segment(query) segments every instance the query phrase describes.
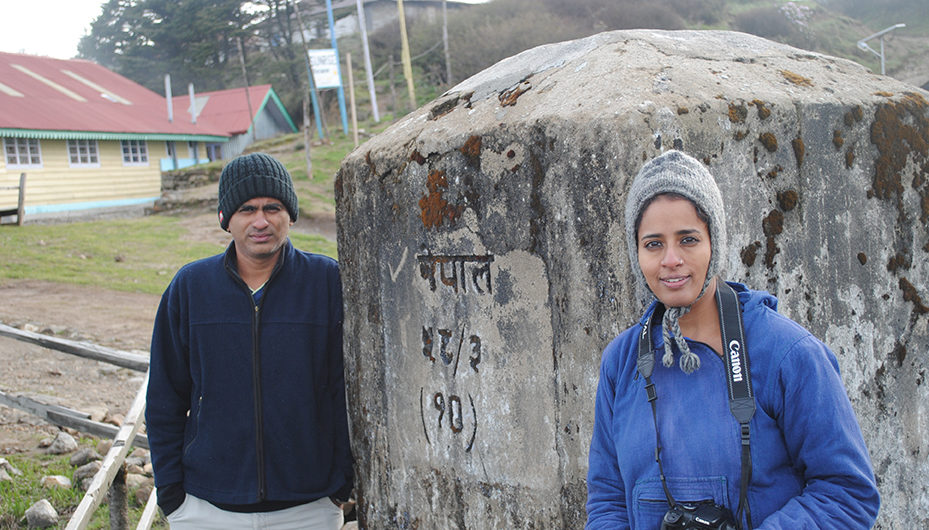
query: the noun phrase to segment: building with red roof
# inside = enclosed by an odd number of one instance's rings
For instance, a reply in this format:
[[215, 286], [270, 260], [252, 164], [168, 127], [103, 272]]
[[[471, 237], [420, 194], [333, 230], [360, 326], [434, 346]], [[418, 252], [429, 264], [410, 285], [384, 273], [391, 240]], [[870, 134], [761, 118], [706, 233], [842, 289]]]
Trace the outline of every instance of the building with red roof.
[[173, 108], [182, 109], [190, 116], [192, 110], [197, 121], [204, 120], [219, 127], [229, 135], [228, 143], [220, 144], [207, 144], [207, 151], [210, 159], [230, 159], [242, 153], [246, 147], [255, 141], [272, 138], [281, 134], [297, 132], [297, 128], [270, 84], [193, 94], [195, 107], [191, 109], [190, 94], [173, 98]]
[[[0, 161], [0, 211], [17, 207], [19, 176], [26, 172], [25, 216], [41, 214], [60, 217], [87, 210], [149, 206], [161, 195], [161, 171], [219, 158], [231, 158], [256, 139], [265, 138], [276, 125], [278, 131], [297, 130], [269, 85], [249, 88], [249, 101], [232, 90], [194, 96], [197, 114], [190, 114], [189, 97], [172, 98], [180, 103], [172, 106], [165, 97], [90, 61], [61, 59], [0, 52], [0, 142], [4, 151]], [[249, 121], [249, 107], [255, 119]]]

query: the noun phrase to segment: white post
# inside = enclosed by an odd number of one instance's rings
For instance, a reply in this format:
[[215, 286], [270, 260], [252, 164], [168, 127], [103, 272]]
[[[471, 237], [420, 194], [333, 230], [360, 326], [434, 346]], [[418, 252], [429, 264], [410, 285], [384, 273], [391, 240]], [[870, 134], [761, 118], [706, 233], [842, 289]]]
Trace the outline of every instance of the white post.
[[359, 146], [358, 136], [357, 117], [355, 101], [353, 77], [351, 58], [351, 52], [346, 52], [346, 65], [348, 77], [350, 105], [354, 147]]
[[173, 107], [171, 85], [171, 81], [170, 74], [165, 74], [164, 82], [165, 88], [165, 96], [167, 105], [168, 121], [173, 123]]
[[356, 0], [358, 15], [358, 21], [362, 38], [364, 61], [367, 81], [372, 107], [374, 122], [379, 123], [379, 112], [374, 82], [367, 35], [366, 28], [366, 22], [363, 4], [363, 0]]

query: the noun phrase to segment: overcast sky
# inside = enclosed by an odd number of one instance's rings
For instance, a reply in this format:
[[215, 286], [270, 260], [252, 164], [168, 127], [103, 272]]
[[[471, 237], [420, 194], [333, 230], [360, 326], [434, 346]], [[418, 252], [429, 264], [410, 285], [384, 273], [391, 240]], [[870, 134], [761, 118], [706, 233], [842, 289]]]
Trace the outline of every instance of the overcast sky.
[[[0, 14], [0, 51], [7, 52], [47, 56], [69, 60], [77, 55], [77, 47], [81, 37], [89, 32], [91, 23], [100, 13], [101, 7], [105, 0], [3, 0], [3, 8]], [[488, 0], [457, 0], [470, 3], [481, 3]]]
[[0, 16], [0, 51], [47, 56], [64, 59], [72, 58], [77, 55], [77, 48], [80, 38], [89, 31], [91, 22], [99, 15], [104, 0], [4, 0], [2, 12]]

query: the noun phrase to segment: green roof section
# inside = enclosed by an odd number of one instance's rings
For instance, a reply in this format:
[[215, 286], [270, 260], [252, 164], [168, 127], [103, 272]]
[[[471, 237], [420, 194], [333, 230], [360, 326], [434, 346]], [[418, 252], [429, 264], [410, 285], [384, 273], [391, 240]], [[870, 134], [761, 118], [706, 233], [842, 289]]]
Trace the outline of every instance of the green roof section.
[[85, 131], [37, 130], [22, 129], [0, 128], [0, 137], [58, 140], [141, 140], [164, 141], [198, 141], [216, 143], [224, 143], [229, 141], [229, 137], [210, 135], [172, 134], [162, 133], [132, 133]]
[[273, 88], [269, 88], [268, 94], [265, 99], [265, 102], [263, 102], [262, 107], [266, 104], [268, 99], [272, 99], [275, 104], [290, 126], [291, 128], [291, 132], [294, 133], [298, 132], [298, 128], [294, 124], [286, 110]]

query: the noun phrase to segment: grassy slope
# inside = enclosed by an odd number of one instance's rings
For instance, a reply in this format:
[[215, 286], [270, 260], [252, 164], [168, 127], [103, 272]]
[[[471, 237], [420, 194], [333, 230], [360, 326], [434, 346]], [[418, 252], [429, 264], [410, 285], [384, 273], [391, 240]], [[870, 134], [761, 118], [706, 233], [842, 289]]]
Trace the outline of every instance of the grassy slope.
[[[127, 291], [160, 294], [180, 266], [195, 259], [214, 254], [222, 250], [222, 245], [190, 241], [182, 237], [189, 232], [182, 215], [169, 213], [132, 219], [91, 221], [62, 224], [28, 224], [22, 227], [11, 225], [0, 226], [0, 248], [12, 250], [0, 257], [0, 281], [8, 279], [34, 279], [83, 285], [93, 285]], [[331, 144], [316, 145], [311, 148], [313, 163], [313, 179], [307, 177], [302, 134], [290, 135], [256, 145], [253, 149], [270, 152], [284, 163], [293, 174], [301, 208], [301, 216], [311, 218], [315, 216], [330, 217], [334, 215], [333, 183], [340, 161], [353, 147], [352, 139], [337, 131]], [[297, 248], [337, 257], [336, 243], [321, 237], [291, 232], [291, 239]], [[382, 130], [387, 124], [383, 122], [376, 129]]]

